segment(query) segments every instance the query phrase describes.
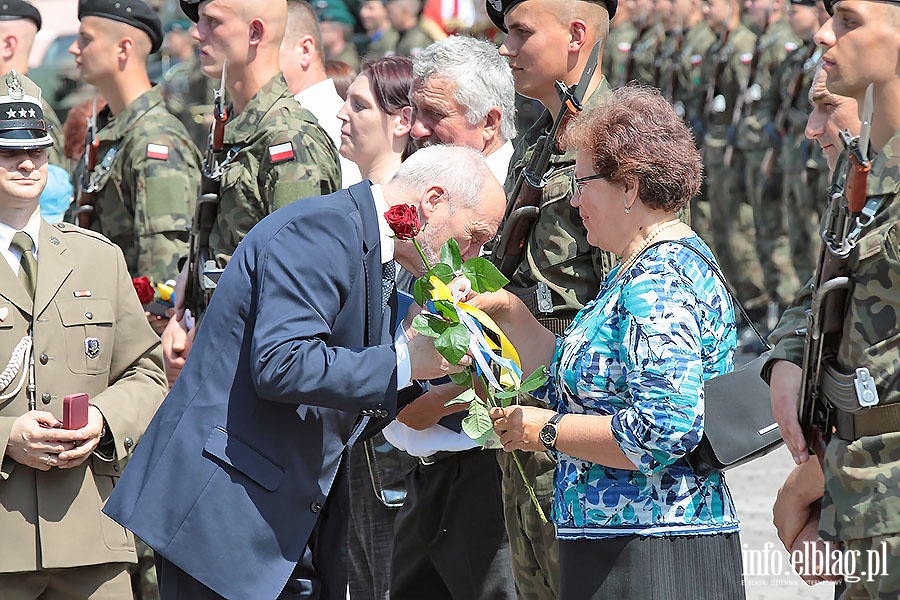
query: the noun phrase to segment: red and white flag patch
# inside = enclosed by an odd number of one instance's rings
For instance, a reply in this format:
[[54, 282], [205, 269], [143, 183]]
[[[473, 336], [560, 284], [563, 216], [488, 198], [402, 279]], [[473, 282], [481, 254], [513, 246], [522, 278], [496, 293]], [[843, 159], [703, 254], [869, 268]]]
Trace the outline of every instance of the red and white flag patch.
[[268, 149], [270, 160], [274, 165], [285, 161], [294, 160], [295, 155], [292, 142], [285, 142], [285, 143], [269, 146]]
[[168, 160], [169, 152], [169, 146], [150, 143], [147, 146], [147, 150], [146, 154], [147, 158], [155, 159], [164, 161]]

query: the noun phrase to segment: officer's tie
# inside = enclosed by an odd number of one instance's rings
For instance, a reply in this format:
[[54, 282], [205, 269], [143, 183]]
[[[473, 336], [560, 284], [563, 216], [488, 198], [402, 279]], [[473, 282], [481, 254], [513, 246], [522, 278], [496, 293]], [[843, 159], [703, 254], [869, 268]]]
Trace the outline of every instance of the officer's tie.
[[396, 269], [394, 260], [390, 260], [383, 264], [382, 298], [382, 312], [385, 310], [389, 302], [395, 286]]
[[18, 248], [22, 254], [20, 261], [20, 265], [18, 276], [30, 297], [34, 298], [34, 294], [37, 272], [37, 263], [32, 251], [34, 244], [32, 239], [28, 234], [23, 231], [17, 231], [13, 237], [10, 247]]

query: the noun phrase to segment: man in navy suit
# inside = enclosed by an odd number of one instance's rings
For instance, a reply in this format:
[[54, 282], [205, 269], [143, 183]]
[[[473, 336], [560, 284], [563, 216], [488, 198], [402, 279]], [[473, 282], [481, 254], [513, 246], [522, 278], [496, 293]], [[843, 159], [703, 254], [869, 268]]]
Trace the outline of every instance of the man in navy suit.
[[410, 241], [393, 240], [382, 214], [391, 206], [404, 203], [417, 206], [425, 228], [418, 238], [426, 253], [434, 256], [445, 241], [454, 237], [464, 253], [472, 253], [495, 233], [504, 212], [504, 193], [478, 153], [466, 148], [442, 146], [421, 150], [408, 159], [390, 182], [380, 187], [366, 181], [334, 194], [296, 201], [265, 218], [246, 235], [222, 276], [183, 372], [152, 422], [103, 511], [151, 545], [157, 554], [162, 598], [228, 598], [261, 600], [279, 598], [345, 598], [348, 497], [346, 478], [346, 452], [373, 418], [389, 420], [397, 414], [397, 392], [413, 379], [437, 378], [453, 368], [437, 355], [429, 338], [418, 336], [406, 324], [395, 345], [390, 301], [384, 308], [382, 278], [393, 270], [392, 258], [409, 271], [422, 274], [424, 264]]

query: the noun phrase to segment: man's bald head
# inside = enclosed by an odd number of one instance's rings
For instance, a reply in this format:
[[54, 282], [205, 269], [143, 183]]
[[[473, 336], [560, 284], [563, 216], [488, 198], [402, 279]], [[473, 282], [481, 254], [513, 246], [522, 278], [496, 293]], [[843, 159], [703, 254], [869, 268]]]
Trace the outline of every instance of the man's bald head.
[[26, 19], [17, 19], [13, 20], [0, 20], [0, 70], [4, 73], [14, 69], [21, 73], [27, 72], [28, 60], [38, 30], [37, 26], [33, 21]]
[[204, 8], [214, 5], [214, 6], [231, 14], [252, 27], [256, 24], [262, 23], [264, 34], [259, 42], [261, 45], [274, 47], [276, 51], [284, 35], [287, 19], [287, 3], [283, 0], [205, 0], [200, 3], [200, 17], [204, 15]]
[[305, 0], [287, 0], [287, 15], [285, 31], [282, 46], [296, 46], [302, 38], [307, 36], [311, 37], [320, 59], [324, 65], [325, 58], [321, 40], [321, 32], [316, 15], [311, 5]]

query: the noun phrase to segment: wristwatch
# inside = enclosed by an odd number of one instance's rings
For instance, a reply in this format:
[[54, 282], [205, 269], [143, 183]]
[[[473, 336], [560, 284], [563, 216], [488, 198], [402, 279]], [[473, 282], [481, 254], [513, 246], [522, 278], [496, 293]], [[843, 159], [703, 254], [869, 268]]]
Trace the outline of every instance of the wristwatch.
[[557, 425], [564, 415], [556, 412], [542, 428], [539, 435], [540, 440], [547, 449], [554, 451], [558, 433], [558, 429]]

